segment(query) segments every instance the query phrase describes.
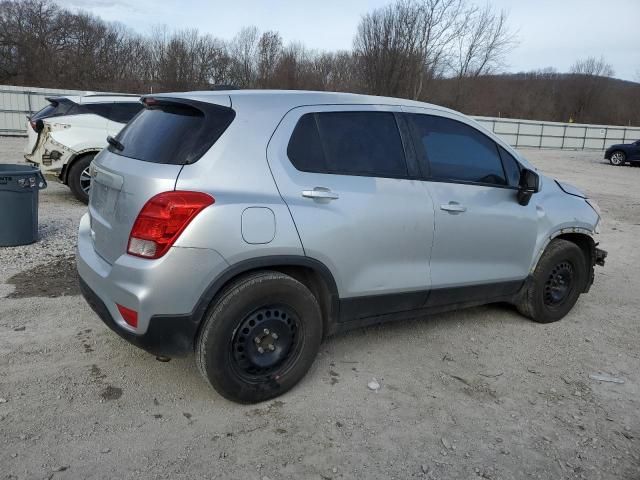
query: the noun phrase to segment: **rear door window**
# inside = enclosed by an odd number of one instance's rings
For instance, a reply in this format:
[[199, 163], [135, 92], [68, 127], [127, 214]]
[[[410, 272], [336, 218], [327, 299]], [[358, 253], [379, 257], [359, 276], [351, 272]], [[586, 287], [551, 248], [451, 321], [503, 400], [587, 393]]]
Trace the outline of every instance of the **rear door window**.
[[403, 146], [394, 114], [390, 112], [349, 112], [332, 112], [310, 113], [302, 116], [295, 128], [288, 146], [288, 155], [293, 164], [298, 170], [321, 173], [389, 177], [407, 177], [407, 168]]
[[147, 107], [130, 121], [116, 137], [122, 146], [121, 151], [110, 144], [109, 149], [113, 153], [135, 159], [154, 163], [173, 164], [186, 164], [195, 162], [216, 142], [233, 120], [235, 113], [232, 109], [202, 102], [182, 103], [178, 101], [163, 100], [163, 103], [158, 103]]
[[428, 165], [429, 175], [431, 179], [444, 181], [487, 184], [505, 186], [507, 182], [501, 160], [496, 143], [478, 130], [464, 123], [448, 118], [423, 114], [409, 114], [416, 138], [417, 148], [421, 150]]

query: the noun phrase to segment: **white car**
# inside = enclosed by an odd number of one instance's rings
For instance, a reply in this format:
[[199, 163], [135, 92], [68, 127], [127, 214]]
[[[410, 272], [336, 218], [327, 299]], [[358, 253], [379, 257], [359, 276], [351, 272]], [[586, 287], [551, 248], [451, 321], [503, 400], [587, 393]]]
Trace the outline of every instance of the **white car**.
[[138, 95], [110, 94], [88, 94], [80, 96], [66, 96], [46, 98], [51, 103], [30, 117], [27, 126], [28, 138], [24, 153], [27, 161], [38, 165], [44, 173], [56, 175], [62, 182], [70, 187], [76, 197], [87, 204], [91, 179], [89, 172], [89, 166], [95, 155], [107, 146], [107, 137], [117, 135], [120, 131], [143, 107]]

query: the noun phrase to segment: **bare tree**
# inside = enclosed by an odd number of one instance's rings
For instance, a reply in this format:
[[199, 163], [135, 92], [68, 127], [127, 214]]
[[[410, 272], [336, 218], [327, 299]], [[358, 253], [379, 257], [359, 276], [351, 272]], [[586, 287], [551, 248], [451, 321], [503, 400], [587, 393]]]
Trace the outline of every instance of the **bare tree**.
[[374, 94], [420, 98], [425, 78], [432, 77], [441, 72], [446, 62], [446, 54], [452, 41], [458, 32], [456, 28], [463, 4], [462, 0], [400, 0], [393, 4], [374, 11], [362, 17], [354, 42], [354, 50], [362, 77], [363, 88]]
[[569, 98], [571, 105], [570, 119], [574, 121], [587, 122], [592, 120], [590, 112], [595, 110], [601, 103], [606, 94], [607, 78], [613, 76], [614, 72], [612, 66], [605, 61], [604, 57], [589, 57], [575, 62], [570, 69], [572, 83], [573, 87]]
[[603, 57], [598, 58], [594, 57], [586, 57], [588, 58], [578, 60], [570, 67], [570, 73], [577, 75], [582, 75], [592, 77], [610, 77], [614, 75], [614, 71], [611, 65], [607, 63]]
[[497, 14], [489, 4], [482, 8], [472, 7], [465, 12], [461, 22], [460, 33], [456, 42], [457, 51], [451, 63], [456, 78], [473, 77], [493, 73], [499, 68], [504, 66], [504, 59], [507, 52], [517, 43], [514, 34], [509, 31], [507, 24], [508, 17], [504, 9]]
[[496, 13], [489, 4], [482, 8], [471, 6], [460, 16], [459, 33], [455, 41], [455, 50], [450, 57], [450, 68], [456, 80], [455, 94], [450, 105], [455, 108], [459, 108], [464, 101], [465, 94], [471, 94], [469, 87], [470, 83], [467, 79], [489, 74], [504, 66], [504, 58], [508, 51], [516, 44], [515, 35], [508, 30], [507, 15], [504, 10]]
[[507, 16], [504, 11], [497, 13], [489, 6], [483, 8], [467, 7], [463, 0], [399, 0], [395, 4], [376, 10], [362, 18], [354, 44], [355, 53], [359, 59], [365, 87], [374, 93], [421, 98], [425, 82], [451, 71], [457, 78], [474, 77], [492, 72], [502, 65], [505, 55], [515, 41], [515, 36], [507, 28]]
[[273, 80], [275, 71], [282, 49], [282, 39], [279, 33], [274, 31], [267, 31], [262, 34], [258, 42], [257, 51], [258, 60], [257, 61], [257, 86], [260, 88], [271, 88], [275, 86]]
[[258, 73], [257, 73], [259, 32], [256, 26], [243, 28], [234, 38], [231, 42], [229, 48], [232, 59], [232, 64], [230, 73], [232, 82], [240, 87], [247, 88], [255, 86]]

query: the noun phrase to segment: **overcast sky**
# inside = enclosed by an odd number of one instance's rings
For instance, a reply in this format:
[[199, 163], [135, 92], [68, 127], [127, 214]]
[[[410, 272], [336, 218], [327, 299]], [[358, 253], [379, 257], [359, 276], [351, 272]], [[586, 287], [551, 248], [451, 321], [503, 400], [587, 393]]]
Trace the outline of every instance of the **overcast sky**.
[[[176, 29], [195, 28], [224, 39], [231, 39], [242, 26], [256, 25], [260, 30], [278, 30], [285, 42], [298, 41], [311, 48], [333, 50], [350, 48], [361, 15], [390, 1], [382, 0], [227, 0], [223, 1], [207, 0], [59, 0], [58, 4], [75, 9], [83, 9], [110, 21], [119, 21], [141, 33], [148, 33], [153, 25], [164, 24]], [[640, 82], [640, 0], [487, 0], [495, 8], [508, 10], [509, 24], [518, 33], [519, 45], [507, 56], [508, 71], [520, 71], [552, 67], [565, 72], [577, 58], [602, 55], [613, 66], [616, 77]]]

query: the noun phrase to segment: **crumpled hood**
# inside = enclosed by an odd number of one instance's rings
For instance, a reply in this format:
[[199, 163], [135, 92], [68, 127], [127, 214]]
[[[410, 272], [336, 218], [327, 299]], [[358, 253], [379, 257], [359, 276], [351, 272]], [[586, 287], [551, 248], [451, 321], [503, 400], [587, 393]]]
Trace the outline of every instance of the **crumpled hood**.
[[585, 193], [584, 193], [576, 187], [568, 183], [555, 179], [555, 181], [562, 190], [567, 194], [586, 199], [587, 197]]

